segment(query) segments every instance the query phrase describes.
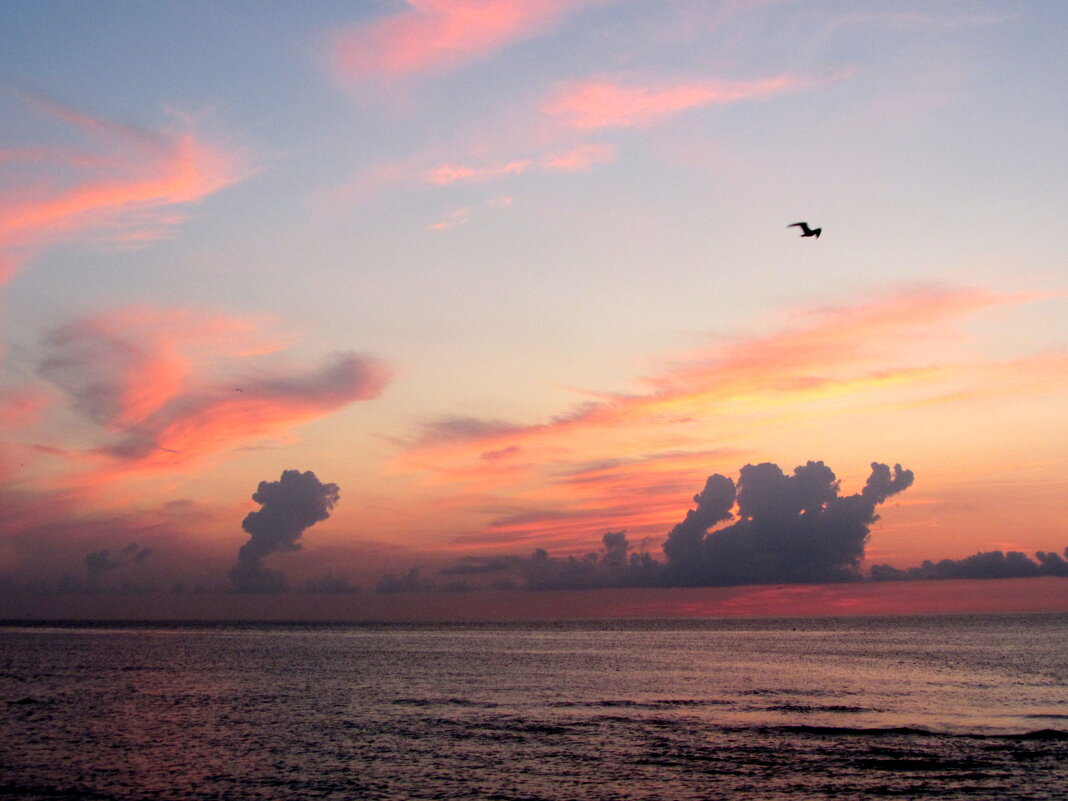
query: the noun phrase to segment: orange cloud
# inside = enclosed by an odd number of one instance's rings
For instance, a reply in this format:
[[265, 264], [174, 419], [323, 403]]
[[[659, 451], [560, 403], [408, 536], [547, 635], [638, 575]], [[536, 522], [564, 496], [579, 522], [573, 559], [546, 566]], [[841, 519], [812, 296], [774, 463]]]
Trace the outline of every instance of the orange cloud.
[[[550, 421], [530, 426], [463, 418], [440, 420], [396, 460], [398, 470], [421, 473], [434, 483], [454, 485], [458, 504], [472, 510], [500, 509], [481, 530], [456, 543], [464, 547], [523, 542], [540, 535], [542, 545], [588, 543], [606, 530], [625, 528], [635, 537], [662, 535], [707, 475], [721, 465], [752, 457], [754, 437], [821, 419], [839, 419], [846, 414], [886, 414], [890, 403], [907, 409], [918, 405], [968, 400], [980, 388], [989, 396], [991, 375], [1000, 375], [1002, 392], [1013, 391], [1024, 379], [1037, 392], [1049, 375], [1049, 359], [1040, 360], [1044, 371], [1027, 360], [990, 364], [932, 364], [929, 345], [943, 341], [949, 325], [989, 307], [1033, 300], [1033, 296], [1000, 294], [968, 289], [916, 289], [851, 307], [821, 309], [794, 317], [792, 325], [776, 333], [682, 355], [673, 366], [643, 380], [645, 392], [590, 394], [591, 400]], [[1060, 364], [1056, 373], [1062, 385], [1068, 364]]]
[[263, 321], [136, 305], [73, 322], [52, 332], [47, 338], [48, 355], [41, 362], [40, 373], [68, 392], [77, 411], [115, 431], [138, 424], [172, 400], [180, 392], [193, 371], [193, 360], [235, 358], [278, 352], [286, 345], [282, 338], [264, 335]]
[[41, 147], [0, 151], [0, 169], [12, 174], [7, 183], [13, 188], [0, 195], [0, 282], [10, 277], [24, 261], [43, 246], [89, 232], [101, 233], [115, 242], [129, 246], [164, 237], [185, 218], [173, 208], [190, 204], [240, 179], [245, 174], [240, 156], [203, 142], [192, 133], [158, 134], [102, 120], [34, 98], [24, 98], [29, 105], [62, 125], [61, 133], [78, 132], [87, 140], [83, 150]]
[[538, 34], [550, 27], [567, 11], [583, 4], [589, 0], [407, 0], [408, 8], [395, 15], [344, 29], [334, 34], [332, 45], [332, 64], [336, 76], [341, 82], [380, 77], [401, 77], [452, 68], [483, 57], [513, 42]]
[[576, 83], [564, 88], [542, 106], [543, 112], [571, 127], [585, 129], [646, 126], [683, 111], [713, 104], [723, 104], [764, 97], [801, 87], [799, 79], [787, 75], [755, 81], [706, 80], [698, 82], [656, 86], [644, 85], [624, 85], [608, 80], [593, 80]]
[[388, 370], [376, 360], [352, 354], [338, 354], [319, 365], [297, 369], [272, 367], [263, 360], [285, 348], [287, 339], [266, 332], [261, 321], [175, 309], [134, 307], [75, 322], [57, 330], [46, 339], [46, 353], [39, 366], [40, 374], [65, 392], [73, 409], [106, 431], [108, 442], [93, 452], [108, 459], [96, 478], [198, 463], [207, 456], [268, 437], [286, 436], [293, 427], [325, 416], [353, 402], [378, 396], [388, 380]]

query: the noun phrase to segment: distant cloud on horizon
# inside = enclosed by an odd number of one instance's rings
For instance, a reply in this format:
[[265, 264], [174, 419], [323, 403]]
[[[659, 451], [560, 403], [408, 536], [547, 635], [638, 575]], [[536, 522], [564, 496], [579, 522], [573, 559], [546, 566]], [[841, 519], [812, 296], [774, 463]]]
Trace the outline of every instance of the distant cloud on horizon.
[[[730, 586], [754, 584], [819, 583], [858, 580], [870, 526], [879, 519], [874, 508], [913, 484], [912, 471], [873, 462], [863, 490], [850, 496], [839, 496], [840, 481], [826, 464], [811, 461], [788, 474], [772, 463], [743, 466], [737, 481], [717, 473], [709, 477], [682, 522], [673, 527], [662, 544], [664, 559], [632, 551], [625, 531], [607, 532], [602, 539], [602, 551], [581, 557], [555, 558], [540, 547], [528, 558], [502, 557], [470, 558], [440, 572], [444, 575], [467, 577], [498, 574], [519, 576], [528, 589], [581, 589], [598, 587], [677, 586]], [[408, 586], [404, 582], [387, 582], [393, 592]]]

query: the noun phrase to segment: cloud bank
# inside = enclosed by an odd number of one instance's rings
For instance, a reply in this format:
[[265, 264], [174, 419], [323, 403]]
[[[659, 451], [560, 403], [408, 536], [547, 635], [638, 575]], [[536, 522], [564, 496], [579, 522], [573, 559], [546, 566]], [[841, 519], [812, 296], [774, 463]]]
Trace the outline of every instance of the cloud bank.
[[[886, 581], [903, 580], [975, 579], [1013, 578], [1047, 576], [1068, 577], [1068, 562], [1057, 553], [1038, 551], [1033, 560], [1023, 553], [1016, 551], [1003, 552], [997, 550], [988, 552], [980, 552], [960, 560], [944, 559], [937, 562], [926, 560], [919, 566], [903, 570], [887, 565], [872, 565], [871, 576], [874, 580]], [[1068, 548], [1064, 548], [1065, 557], [1068, 557]]]
[[837, 583], [870, 579], [876, 581], [1021, 578], [1045, 576], [1068, 577], [1068, 553], [1037, 552], [1034, 561], [1021, 552], [983, 552], [958, 560], [946, 559], [903, 570], [887, 565], [873, 565], [867, 578], [860, 571], [871, 526], [880, 519], [875, 508], [913, 485], [913, 471], [874, 462], [862, 491], [848, 496], [839, 495], [840, 481], [825, 463], [811, 460], [788, 475], [771, 462], [742, 467], [737, 481], [718, 473], [709, 477], [682, 521], [672, 528], [662, 546], [664, 560], [633, 548], [624, 530], [604, 533], [599, 550], [580, 556], [554, 557], [541, 547], [528, 556], [469, 556], [439, 571], [440, 581], [424, 576], [418, 567], [401, 576], [386, 575], [377, 587], [379, 592], [524, 588], [534, 590], [577, 590], [618, 587], [675, 587]]
[[[913, 484], [912, 471], [875, 462], [861, 492], [840, 496], [840, 481], [825, 463], [811, 460], [788, 475], [772, 462], [742, 467], [737, 481], [718, 473], [709, 477], [682, 521], [672, 528], [663, 544], [663, 561], [643, 552], [633, 552], [624, 530], [603, 534], [601, 550], [581, 557], [554, 558], [542, 548], [523, 560], [512, 557], [470, 558], [440, 572], [444, 575], [517, 574], [530, 589], [576, 589], [627, 586], [723, 586], [783, 583], [820, 583], [860, 580], [860, 568], [871, 526], [879, 519], [875, 508]], [[394, 592], [429, 588], [428, 582], [416, 571], [400, 579], [390, 576], [378, 589]]]
[[312, 471], [284, 470], [278, 482], [261, 481], [251, 500], [261, 504], [261, 510], [248, 513], [241, 526], [251, 538], [239, 549], [237, 562], [228, 574], [235, 591], [246, 593], [277, 592], [285, 589], [285, 575], [281, 571], [265, 567], [263, 561], [272, 554], [300, 550], [303, 532], [316, 523], [326, 520], [339, 498], [339, 488], [337, 484], [320, 482]]

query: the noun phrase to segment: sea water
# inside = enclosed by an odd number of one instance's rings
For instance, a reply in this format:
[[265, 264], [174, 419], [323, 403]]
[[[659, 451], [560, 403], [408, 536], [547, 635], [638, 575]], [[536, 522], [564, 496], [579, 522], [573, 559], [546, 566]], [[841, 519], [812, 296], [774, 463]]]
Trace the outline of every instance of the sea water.
[[837, 798], [1060, 799], [1068, 797], [1068, 615], [1022, 616], [415, 626], [306, 625], [0, 626], [0, 799], [489, 799], [519, 801]]

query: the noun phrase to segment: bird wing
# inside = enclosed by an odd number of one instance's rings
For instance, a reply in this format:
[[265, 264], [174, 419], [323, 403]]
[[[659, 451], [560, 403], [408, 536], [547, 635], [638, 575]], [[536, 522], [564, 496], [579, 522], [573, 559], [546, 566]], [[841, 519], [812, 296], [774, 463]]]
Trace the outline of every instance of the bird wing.
[[805, 234], [810, 232], [809, 226], [808, 228], [807, 222], [798, 222], [789, 225], [786, 227], [800, 227]]

